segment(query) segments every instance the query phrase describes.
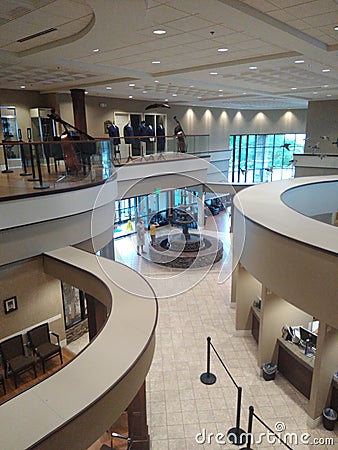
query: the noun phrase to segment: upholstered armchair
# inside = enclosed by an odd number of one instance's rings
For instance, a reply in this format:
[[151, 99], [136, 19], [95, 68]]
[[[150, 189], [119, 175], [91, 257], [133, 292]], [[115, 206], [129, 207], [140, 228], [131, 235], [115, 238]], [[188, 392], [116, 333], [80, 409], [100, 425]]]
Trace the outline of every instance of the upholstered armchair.
[[[62, 352], [61, 348], [60, 343], [59, 335], [55, 333], [49, 331], [49, 326], [47, 322], [34, 328], [28, 331], [27, 334], [30, 345], [35, 355], [40, 359], [42, 363], [43, 371], [45, 374], [45, 362], [53, 357], [58, 355], [60, 358], [61, 364], [63, 363]], [[58, 342], [56, 344], [51, 342], [51, 336], [54, 336]]]
[[3, 360], [5, 375], [7, 379], [9, 374], [13, 375], [15, 386], [17, 389], [17, 375], [28, 370], [33, 369], [35, 377], [37, 376], [36, 369], [36, 362], [34, 356], [30, 355], [26, 355], [22, 335], [18, 335], [4, 341], [0, 343], [0, 352]]

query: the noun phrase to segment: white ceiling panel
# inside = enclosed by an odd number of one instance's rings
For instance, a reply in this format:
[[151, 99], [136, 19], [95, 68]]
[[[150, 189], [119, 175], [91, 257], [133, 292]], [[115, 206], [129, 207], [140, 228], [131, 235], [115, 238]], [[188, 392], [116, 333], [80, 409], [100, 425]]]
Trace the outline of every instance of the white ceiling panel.
[[[240, 97], [240, 106], [250, 108], [254, 105], [280, 105], [289, 102], [294, 107], [305, 107], [307, 100], [315, 97], [323, 100], [329, 92], [336, 99], [338, 94], [337, 67], [333, 52], [328, 52], [309, 36], [332, 46], [337, 44], [337, 32], [333, 29], [338, 22], [337, 2], [330, 0], [245, 0], [234, 3], [218, 0], [113, 0], [101, 0], [88, 3], [84, 0], [64, 0], [44, 1], [45, 6], [38, 8], [41, 2], [16, 0], [2, 0], [0, 15], [0, 54], [1, 68], [0, 81], [3, 88], [15, 88], [19, 84], [26, 84], [28, 89], [47, 91], [69, 92], [69, 88], [81, 86], [98, 95], [114, 96], [119, 95], [150, 99], [170, 95], [172, 101], [196, 102], [197, 95], [203, 95], [205, 105], [219, 105], [223, 101], [218, 90], [222, 88], [231, 96], [238, 96], [244, 89], [256, 97], [254, 101]], [[58, 40], [71, 36], [84, 29], [92, 17], [96, 17], [92, 29], [81, 38], [57, 48]], [[39, 32], [57, 26], [57, 31], [17, 44], [18, 38]], [[158, 38], [152, 33], [156, 29], [164, 29], [168, 33]], [[277, 101], [265, 99], [272, 93], [278, 94]], [[128, 86], [128, 79], [137, 80], [135, 88]], [[16, 51], [29, 51], [26, 56], [17, 57]], [[271, 17], [280, 20], [278, 27], [271, 21]], [[229, 48], [226, 53], [217, 52], [217, 48]], [[325, 74], [321, 69], [331, 67], [331, 73]], [[38, 47], [45, 44], [51, 47], [42, 51]], [[11, 23], [1, 25], [1, 16], [5, 22], [12, 18]], [[299, 65], [293, 63], [297, 58], [305, 61]], [[249, 65], [258, 67], [257, 71], [249, 71]], [[126, 78], [124, 82], [114, 83], [114, 79]], [[219, 72], [219, 76], [210, 76], [212, 70]], [[152, 60], [160, 60], [161, 64], [153, 65]], [[293, 32], [291, 27], [307, 34]], [[154, 77], [159, 77], [160, 83], [154, 83]], [[108, 84], [112, 85], [110, 92], [105, 89]], [[145, 85], [149, 93], [143, 95]], [[93, 53], [95, 47], [99, 48], [99, 52]], [[297, 87], [296, 91], [290, 91], [291, 87]], [[55, 67], [61, 68], [56, 74]], [[90, 87], [95, 82], [99, 85]]]

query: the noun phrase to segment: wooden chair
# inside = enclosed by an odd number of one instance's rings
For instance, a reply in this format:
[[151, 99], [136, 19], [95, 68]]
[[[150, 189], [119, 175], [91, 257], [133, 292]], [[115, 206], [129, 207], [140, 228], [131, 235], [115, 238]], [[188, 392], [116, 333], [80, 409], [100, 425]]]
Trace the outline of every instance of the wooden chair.
[[4, 378], [2, 372], [0, 375], [0, 384], [3, 390], [4, 395], [6, 395], [7, 391], [6, 393], [6, 388]]
[[37, 376], [36, 369], [36, 362], [34, 356], [26, 355], [22, 335], [18, 335], [4, 341], [0, 343], [0, 352], [3, 360], [5, 373], [5, 378], [8, 378], [10, 372], [13, 376], [16, 389], [17, 387], [17, 375], [33, 368], [35, 377]]
[[[55, 333], [49, 331], [49, 326], [47, 322], [34, 328], [28, 331], [27, 334], [30, 345], [35, 355], [41, 360], [43, 369], [43, 373], [45, 373], [45, 362], [55, 356], [59, 355], [62, 364], [63, 362], [62, 353], [60, 344], [59, 335]], [[57, 338], [57, 344], [51, 343], [51, 335]]]

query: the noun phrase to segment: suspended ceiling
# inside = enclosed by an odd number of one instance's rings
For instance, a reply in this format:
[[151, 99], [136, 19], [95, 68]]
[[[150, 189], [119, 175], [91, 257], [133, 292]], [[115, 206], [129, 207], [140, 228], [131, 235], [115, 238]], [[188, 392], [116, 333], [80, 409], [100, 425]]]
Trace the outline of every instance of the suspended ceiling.
[[[72, 88], [83, 88], [91, 95], [109, 97], [130, 98], [179, 104], [248, 109], [306, 108], [308, 100], [329, 100], [338, 98], [337, 68], [338, 2], [334, 0], [90, 0], [1, 0], [0, 21], [0, 84], [2, 89], [23, 89], [44, 92], [68, 92]], [[162, 35], [152, 34], [158, 29], [167, 31]]]

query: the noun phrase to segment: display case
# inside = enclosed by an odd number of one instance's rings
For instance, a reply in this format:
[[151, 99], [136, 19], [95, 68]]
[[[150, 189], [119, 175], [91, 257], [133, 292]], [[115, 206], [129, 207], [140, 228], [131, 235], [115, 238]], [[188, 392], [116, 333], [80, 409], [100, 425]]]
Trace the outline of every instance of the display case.
[[32, 133], [33, 141], [53, 141], [54, 136], [56, 135], [55, 122], [49, 116], [52, 112], [52, 108], [30, 108], [30, 113], [32, 129]]
[[2, 143], [9, 143], [3, 147], [6, 154], [8, 165], [10, 168], [17, 167], [21, 167], [20, 153], [20, 149], [18, 145], [10, 144], [11, 141], [18, 141], [18, 130], [16, 114], [16, 108], [13, 106], [0, 106], [1, 126], [1, 139]]

